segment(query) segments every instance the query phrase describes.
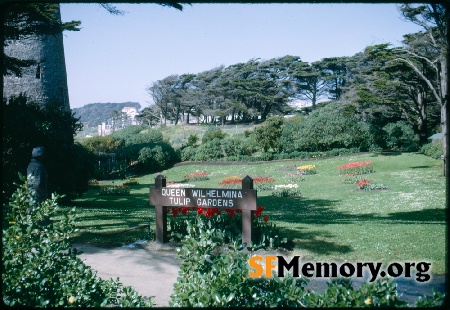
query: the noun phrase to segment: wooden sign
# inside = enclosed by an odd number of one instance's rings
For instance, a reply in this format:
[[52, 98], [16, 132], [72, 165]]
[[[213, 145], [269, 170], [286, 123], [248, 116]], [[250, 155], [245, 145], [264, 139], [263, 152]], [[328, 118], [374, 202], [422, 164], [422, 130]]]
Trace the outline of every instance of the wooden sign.
[[256, 210], [256, 190], [250, 189], [245, 190], [231, 189], [218, 189], [196, 188], [150, 188], [150, 204], [155, 206], [159, 205], [164, 206], [183, 206], [192, 207], [215, 208], [237, 209], [244, 210]]
[[164, 243], [168, 241], [167, 222], [167, 212], [165, 212], [165, 207], [194, 207], [231, 209], [242, 210], [242, 241], [250, 245], [252, 234], [252, 226], [253, 222], [252, 215], [252, 211], [257, 209], [257, 191], [253, 189], [253, 179], [247, 176], [242, 180], [242, 189], [219, 189], [197, 188], [174, 188], [166, 187], [166, 178], [159, 174], [155, 179], [155, 188], [150, 188], [149, 199], [149, 204], [155, 206], [156, 217], [155, 234], [157, 243]]

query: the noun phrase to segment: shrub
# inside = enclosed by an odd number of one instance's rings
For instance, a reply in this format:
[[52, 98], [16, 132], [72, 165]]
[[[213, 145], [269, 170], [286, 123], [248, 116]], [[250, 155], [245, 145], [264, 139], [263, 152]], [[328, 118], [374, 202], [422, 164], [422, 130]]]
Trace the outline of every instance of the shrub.
[[109, 136], [96, 136], [84, 139], [82, 145], [91, 152], [95, 154], [102, 153], [115, 153], [119, 148], [123, 146], [123, 141], [112, 136], [108, 135]]
[[37, 103], [29, 102], [25, 96], [11, 97], [8, 103], [4, 98], [2, 110], [3, 114], [2, 131], [3, 143], [2, 164], [2, 202], [6, 204], [7, 200], [16, 189], [14, 183], [19, 181], [17, 172], [26, 173], [26, 168], [31, 158], [31, 152], [32, 148], [40, 145], [46, 148], [47, 154], [45, 163], [49, 176], [49, 187], [50, 191], [66, 195], [66, 199], [70, 199], [73, 193], [82, 193], [87, 190], [87, 182], [91, 176], [87, 173], [92, 170], [92, 155], [79, 145], [74, 144], [73, 136], [83, 127], [78, 119], [69, 111], [64, 110], [58, 103], [50, 103], [45, 107], [40, 107]]
[[387, 148], [394, 150], [410, 151], [414, 151], [418, 150], [419, 142], [419, 138], [415, 134], [412, 126], [403, 121], [399, 121], [395, 123], [390, 123], [383, 127], [383, 130], [386, 136], [385, 140]]
[[142, 125], [131, 125], [133, 126], [128, 126], [122, 130], [116, 131], [111, 134], [111, 137], [123, 141], [124, 146], [128, 146], [138, 144], [159, 143], [163, 141], [163, 137], [162, 132], [156, 129], [150, 129], [146, 126]]
[[202, 144], [206, 144], [206, 143], [211, 141], [215, 139], [219, 139], [219, 140], [223, 139], [228, 135], [219, 128], [210, 126], [209, 126], [204, 134], [202, 138]]
[[436, 159], [440, 159], [442, 154], [443, 154], [442, 148], [442, 144], [440, 143], [430, 143], [423, 145], [420, 151], [423, 154], [431, 157]]
[[2, 237], [2, 297], [2, 301], [9, 306], [36, 307], [88, 307], [111, 306], [151, 306], [153, 302], [152, 298], [148, 299], [138, 295], [134, 288], [123, 286], [118, 279], [103, 280], [96, 276], [96, 272], [84, 264], [82, 260], [77, 257], [77, 250], [70, 247], [70, 238], [75, 229], [75, 208], [62, 213], [62, 220], [48, 220], [59, 213], [59, 207], [57, 201], [60, 197], [56, 195], [37, 205], [25, 181], [12, 196], [10, 203], [4, 206], [8, 211], [7, 218], [9, 222], [8, 226], [4, 226]]
[[[165, 209], [172, 215], [169, 219], [170, 231], [170, 238], [175, 241], [181, 241], [188, 233], [187, 229], [189, 225], [193, 225], [200, 221], [208, 220], [208, 225], [213, 228], [223, 233], [223, 242], [228, 243], [241, 240], [241, 231], [242, 223], [241, 210], [231, 209], [208, 208], [198, 207], [173, 207]], [[256, 210], [252, 212], [253, 216], [253, 242], [257, 248], [278, 248], [281, 244], [286, 242], [279, 230], [276, 226], [269, 222], [269, 217], [263, 214], [264, 206], [258, 206]]]
[[281, 116], [274, 116], [267, 119], [262, 125], [255, 128], [254, 131], [255, 139], [256, 143], [264, 152], [268, 152], [268, 150], [277, 151], [279, 147], [279, 139], [281, 135], [282, 130], [282, 126], [284, 122], [284, 118]]
[[[227, 245], [223, 243], [223, 231], [213, 228], [209, 222], [199, 219], [194, 223], [188, 223], [187, 228], [188, 233], [182, 241], [182, 247], [177, 249], [179, 255], [183, 260], [177, 280], [175, 284], [169, 305], [173, 307], [315, 307], [405, 307], [408, 303], [398, 298], [395, 284], [389, 279], [383, 278], [371, 283], [362, 284], [358, 289], [354, 289], [352, 280], [339, 278], [331, 280], [324, 292], [320, 293], [307, 290], [303, 287], [307, 282], [304, 277], [300, 278], [294, 278], [289, 275], [282, 278], [278, 277], [253, 279], [249, 277], [250, 269], [248, 263], [251, 253], [243, 251], [244, 246], [236, 242]], [[416, 306], [443, 306], [445, 296], [435, 292], [433, 298], [419, 299]], [[247, 247], [251, 252], [253, 247]]]
[[350, 148], [357, 147], [366, 150], [372, 143], [372, 137], [369, 131], [367, 124], [360, 122], [353, 118], [343, 115], [340, 106], [336, 104], [328, 104], [327, 106], [316, 110], [306, 117], [299, 123], [291, 121], [285, 121], [280, 139], [280, 146], [281, 150], [287, 153], [291, 153], [295, 151], [306, 151], [311, 152], [331, 150], [337, 148]]

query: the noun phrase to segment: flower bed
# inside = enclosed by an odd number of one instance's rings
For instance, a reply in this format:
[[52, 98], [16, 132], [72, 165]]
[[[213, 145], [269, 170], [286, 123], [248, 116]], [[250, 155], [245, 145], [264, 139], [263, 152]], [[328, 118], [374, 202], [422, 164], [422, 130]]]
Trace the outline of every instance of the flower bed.
[[139, 178], [127, 178], [123, 184], [124, 185], [128, 186], [137, 185], [139, 184]]
[[99, 190], [99, 195], [104, 196], [125, 196], [130, 194], [130, 187], [126, 185], [110, 185], [108, 186], [101, 186]]
[[[275, 178], [260, 176], [258, 176], [253, 178], [252, 177], [253, 181], [254, 189], [262, 191], [263, 190], [272, 190], [273, 188], [273, 184], [271, 183], [275, 182]], [[218, 184], [223, 187], [228, 188], [238, 189], [242, 188], [242, 178], [239, 176], [227, 176], [220, 182]]]
[[302, 197], [302, 195], [299, 189], [297, 184], [287, 184], [283, 185], [275, 185], [274, 191], [272, 192], [272, 196], [277, 197]]
[[177, 188], [194, 188], [195, 186], [194, 184], [180, 183], [172, 182], [170, 182], [166, 184], [166, 187]]
[[349, 163], [339, 166], [338, 167], [340, 176], [341, 175], [346, 175], [350, 176], [357, 175], [373, 173], [374, 171], [373, 167], [373, 163], [370, 161], [366, 161], [368, 162], [355, 162]]
[[195, 173], [192, 173], [185, 176], [184, 177], [185, 180], [191, 182], [198, 181], [202, 181], [209, 180], [208, 173], [203, 171], [203, 172], [196, 171]]
[[91, 187], [96, 187], [100, 184], [99, 183], [97, 180], [93, 179], [92, 179], [88, 181], [88, 185]]
[[242, 188], [242, 178], [239, 176], [227, 176], [221, 181], [223, 182], [219, 182], [218, 185], [223, 187], [233, 189], [237, 189]]
[[[198, 218], [205, 218], [210, 221], [209, 226], [224, 232], [223, 237], [230, 242], [241, 238], [242, 215], [242, 210], [232, 209], [206, 208], [200, 207], [173, 207], [165, 209], [167, 213], [172, 215], [169, 220], [170, 229], [169, 233], [171, 241], [181, 241], [187, 233], [189, 223], [194, 224]], [[264, 206], [257, 206], [257, 210], [253, 211], [253, 234], [255, 243], [259, 246], [273, 248], [278, 246], [282, 243], [287, 242], [280, 235], [279, 229], [273, 224], [269, 222], [269, 217], [263, 214]]]
[[308, 164], [310, 165], [304, 165], [297, 167], [297, 169], [300, 173], [308, 175], [316, 174], [317, 173], [316, 168], [316, 166], [312, 164]]
[[374, 190], [384, 190], [388, 188], [383, 184], [372, 184], [370, 180], [364, 179], [362, 180], [361, 180], [356, 183], [358, 188], [358, 190], [363, 190], [367, 191]]

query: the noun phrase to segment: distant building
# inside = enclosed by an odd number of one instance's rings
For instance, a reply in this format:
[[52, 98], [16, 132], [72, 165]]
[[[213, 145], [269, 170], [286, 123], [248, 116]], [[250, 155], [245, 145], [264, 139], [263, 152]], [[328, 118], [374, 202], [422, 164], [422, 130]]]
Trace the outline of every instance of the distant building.
[[126, 118], [125, 123], [127, 123], [130, 125], [137, 125], [137, 121], [135, 117], [138, 115], [139, 115], [136, 108], [134, 107], [125, 107], [122, 109], [122, 113], [125, 113], [127, 117]]
[[112, 125], [107, 124], [104, 122], [103, 121], [101, 125], [98, 125], [98, 136], [105, 136], [111, 134], [113, 132], [112, 127]]
[[431, 135], [433, 136], [428, 137], [428, 140], [432, 142], [430, 143], [442, 143], [442, 137], [443, 137], [442, 133], [437, 133], [435, 134]]
[[[121, 121], [117, 122], [116, 122], [111, 119], [107, 120], [107, 122], [102, 122], [102, 124], [98, 126], [98, 135], [100, 136], [104, 136], [108, 135], [117, 130], [119, 130], [131, 125], [138, 125], [136, 118], [137, 115], [139, 115], [136, 108], [134, 107], [124, 107], [121, 112], [123, 117], [122, 117]], [[112, 125], [115, 124], [115, 126]]]

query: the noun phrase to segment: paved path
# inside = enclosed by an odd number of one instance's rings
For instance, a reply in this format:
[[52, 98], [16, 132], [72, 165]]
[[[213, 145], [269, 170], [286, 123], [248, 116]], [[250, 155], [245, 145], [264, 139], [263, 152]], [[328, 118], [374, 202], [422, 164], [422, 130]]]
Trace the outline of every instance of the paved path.
[[[136, 288], [140, 295], [147, 296], [155, 296], [156, 307], [169, 307], [170, 296], [173, 292], [173, 285], [177, 280], [179, 268], [181, 261], [176, 256], [175, 246], [171, 245], [158, 246], [154, 243], [133, 245], [127, 247], [111, 248], [105, 249], [83, 244], [76, 244], [73, 246], [83, 253], [78, 256], [88, 265], [97, 271], [97, 275], [104, 279], [115, 278], [119, 277], [121, 282], [127, 286], [132, 286]], [[398, 286], [398, 292], [402, 294], [400, 298], [407, 301], [413, 306], [418, 296], [428, 295], [432, 296], [432, 287], [441, 292], [447, 292], [444, 276], [435, 276], [428, 283], [422, 283], [416, 282], [414, 278], [404, 279], [396, 279]], [[327, 279], [314, 279], [306, 287], [316, 291], [321, 291], [326, 288], [326, 283]], [[363, 282], [354, 280], [355, 287], [357, 287]]]
[[173, 292], [173, 284], [176, 282], [181, 261], [176, 258], [176, 253], [174, 248], [159, 248], [147, 249], [144, 247], [125, 247], [105, 249], [83, 244], [76, 244], [73, 246], [83, 253], [78, 256], [84, 261], [86, 265], [90, 266], [96, 271], [98, 276], [104, 279], [115, 278], [119, 277], [121, 283], [127, 286], [133, 286], [142, 296], [155, 296], [154, 300], [157, 307], [169, 307], [170, 296]]

